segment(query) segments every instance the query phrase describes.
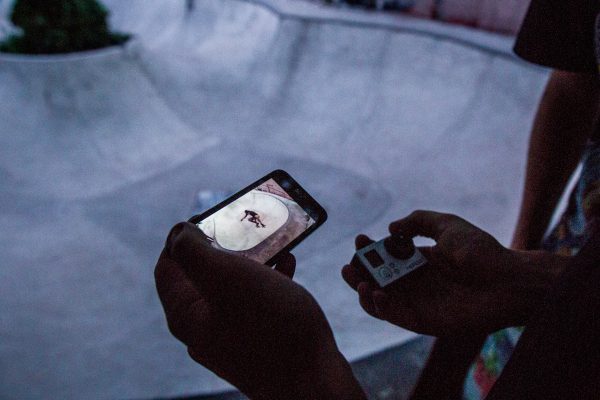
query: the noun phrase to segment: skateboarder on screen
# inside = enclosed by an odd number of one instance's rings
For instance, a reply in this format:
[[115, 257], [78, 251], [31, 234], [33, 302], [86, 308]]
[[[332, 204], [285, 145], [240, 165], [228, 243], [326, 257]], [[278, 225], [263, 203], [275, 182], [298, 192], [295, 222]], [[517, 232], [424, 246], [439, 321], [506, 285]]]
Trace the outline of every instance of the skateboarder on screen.
[[250, 218], [248, 218], [248, 221], [253, 223], [256, 225], [256, 229], [257, 228], [261, 227], [259, 226], [266, 227], [262, 222], [258, 213], [255, 212], [250, 210], [244, 210], [245, 214], [243, 218], [239, 221], [242, 221], [247, 217], [250, 215]]

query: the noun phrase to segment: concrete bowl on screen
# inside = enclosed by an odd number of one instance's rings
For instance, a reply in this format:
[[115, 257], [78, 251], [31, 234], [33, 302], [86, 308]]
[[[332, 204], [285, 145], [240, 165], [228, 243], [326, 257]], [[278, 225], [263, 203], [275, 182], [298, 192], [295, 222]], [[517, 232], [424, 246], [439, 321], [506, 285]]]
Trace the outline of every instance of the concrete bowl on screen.
[[[252, 191], [220, 211], [219, 213], [214, 215], [215, 239], [218, 244], [225, 249], [236, 251], [243, 251], [253, 248], [284, 225], [288, 218], [289, 212], [285, 204], [274, 195], [256, 191]], [[245, 216], [245, 210], [250, 210], [257, 213], [265, 227], [259, 226], [247, 219], [240, 221]]]

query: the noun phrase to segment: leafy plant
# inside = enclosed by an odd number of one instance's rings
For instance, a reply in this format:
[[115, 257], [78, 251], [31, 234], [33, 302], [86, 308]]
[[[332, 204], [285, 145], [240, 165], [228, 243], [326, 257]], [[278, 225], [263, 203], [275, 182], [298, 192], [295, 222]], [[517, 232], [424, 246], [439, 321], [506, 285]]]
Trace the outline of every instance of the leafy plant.
[[4, 42], [0, 43], [0, 51], [17, 53], [40, 54], [66, 53], [100, 48], [123, 43], [128, 40], [129, 35], [110, 31], [107, 23], [108, 11], [98, 0], [15, 0], [12, 12], [10, 16], [11, 22], [23, 32], [9, 36]]

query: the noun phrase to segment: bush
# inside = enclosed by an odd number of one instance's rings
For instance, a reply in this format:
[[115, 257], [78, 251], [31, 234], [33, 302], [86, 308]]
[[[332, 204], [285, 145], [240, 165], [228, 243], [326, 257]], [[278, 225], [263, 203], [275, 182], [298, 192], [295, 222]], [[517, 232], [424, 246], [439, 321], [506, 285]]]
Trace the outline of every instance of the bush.
[[102, 4], [95, 0], [15, 0], [10, 19], [15, 26], [21, 29], [22, 33], [11, 36], [0, 44], [0, 51], [17, 53], [38, 54], [48, 54], [73, 52], [100, 48], [123, 43], [130, 37], [126, 34], [110, 32], [107, 22], [108, 11]]

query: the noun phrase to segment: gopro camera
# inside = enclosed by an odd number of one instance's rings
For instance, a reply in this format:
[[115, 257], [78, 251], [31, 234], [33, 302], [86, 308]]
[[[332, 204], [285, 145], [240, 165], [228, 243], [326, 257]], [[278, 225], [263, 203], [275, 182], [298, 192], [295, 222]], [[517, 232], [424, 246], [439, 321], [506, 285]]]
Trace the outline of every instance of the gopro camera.
[[397, 236], [389, 237], [371, 244], [356, 251], [356, 255], [363, 265], [381, 288], [385, 287], [427, 263], [427, 259], [422, 254], [414, 245], [412, 240], [399, 235]]

